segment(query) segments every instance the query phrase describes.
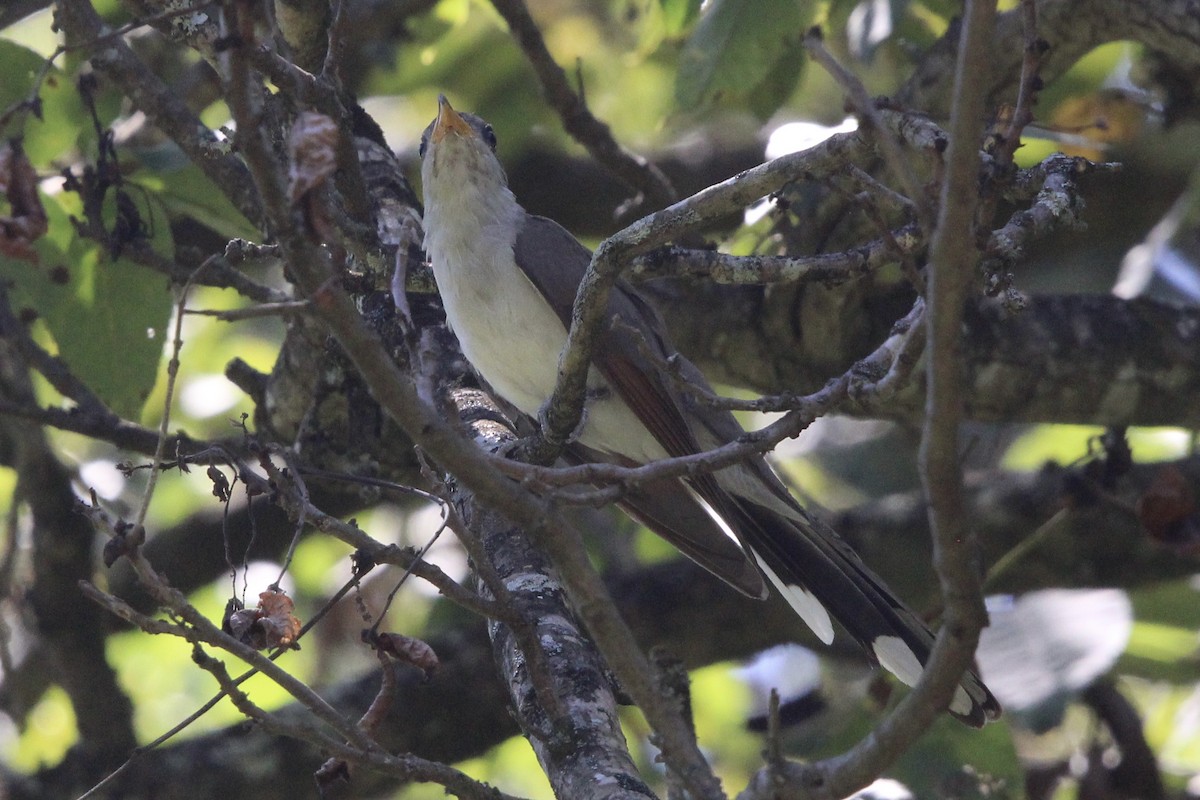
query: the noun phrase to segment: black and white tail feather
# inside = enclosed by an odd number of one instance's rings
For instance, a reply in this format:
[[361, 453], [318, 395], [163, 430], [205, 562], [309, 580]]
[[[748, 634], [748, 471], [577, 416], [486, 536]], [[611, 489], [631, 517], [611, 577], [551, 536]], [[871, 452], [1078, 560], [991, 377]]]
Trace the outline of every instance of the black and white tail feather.
[[[784, 515], [743, 497], [728, 496], [721, 509], [735, 520], [737, 530], [770, 581], [824, 644], [834, 639], [833, 615], [876, 662], [910, 686], [915, 685], [933, 646], [932, 632], [916, 614], [906, 607], [833, 531], [786, 497], [791, 513]], [[973, 671], [965, 674], [950, 704], [950, 713], [976, 728], [1000, 715], [999, 704]]]
[[[909, 686], [915, 685], [932, 650], [934, 635], [918, 615], [906, 606], [832, 528], [803, 509], [764, 459], [757, 456], [726, 469], [688, 479], [687, 483], [703, 502], [703, 509], [683, 509], [680, 504], [657, 503], [657, 521], [633, 508], [633, 514], [711, 572], [744, 593], [755, 596], [755, 587], [725, 559], [713, 559], [718, 532], [704, 532], [698, 515], [708, 510], [723, 533], [732, 534], [752, 556], [754, 564], [823, 643], [831, 644], [835, 634], [832, 616], [859, 642], [870, 658]], [[617, 286], [611, 303], [622, 324], [614, 326], [602, 346], [612, 351], [632, 346], [654, 349], [662, 361], [671, 358], [677, 377], [711, 394], [712, 390], [700, 370], [676, 352], [658, 332], [666, 329], [653, 308], [627, 285]], [[689, 424], [686, 437], [677, 431], [662, 433], [663, 423], [648, 424], [672, 456], [713, 449], [745, 433], [731, 414], [706, 407], [696, 394], [679, 391], [672, 378], [657, 374], [653, 391], [669, 396]], [[974, 670], [966, 672], [948, 710], [968, 725], [979, 727], [1001, 715], [1001, 707]], [[605, 374], [618, 391], [644, 393], [651, 390], [630, 380], [626, 370], [608, 369]], [[671, 524], [670, 513], [691, 513], [692, 519]], [[637, 343], [621, 342], [624, 336], [637, 336]]]

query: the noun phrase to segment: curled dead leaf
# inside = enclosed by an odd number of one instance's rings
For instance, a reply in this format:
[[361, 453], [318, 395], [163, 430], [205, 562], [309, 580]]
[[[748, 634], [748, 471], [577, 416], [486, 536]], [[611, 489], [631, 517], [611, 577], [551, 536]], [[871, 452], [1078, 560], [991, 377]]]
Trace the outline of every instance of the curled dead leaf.
[[294, 602], [282, 592], [277, 590], [268, 590], [259, 594], [259, 606], [254, 609], [239, 608], [239, 604], [228, 605], [223, 629], [241, 642], [259, 650], [286, 647], [299, 649], [296, 642], [302, 627], [300, 620], [292, 614]]
[[375, 638], [376, 646], [382, 651], [402, 662], [408, 663], [421, 669], [430, 678], [440, 663], [432, 647], [425, 642], [416, 638], [394, 633], [380, 633]]
[[120, 558], [130, 555], [145, 542], [146, 534], [143, 526], [120, 520], [114, 524], [111, 537], [104, 546], [102, 555], [105, 566], [111, 568]]
[[0, 189], [4, 194], [10, 207], [10, 215], [0, 217], [0, 254], [37, 264], [38, 258], [32, 244], [48, 231], [48, 219], [37, 190], [37, 174], [19, 144], [10, 142], [0, 147]]
[[340, 130], [332, 118], [315, 112], [305, 111], [298, 116], [289, 134], [289, 199], [294, 204], [312, 190], [322, 185], [335, 170], [337, 165], [336, 152]]
[[350, 764], [343, 759], [335, 758], [329, 758], [314, 774], [314, 778], [322, 797], [325, 797], [335, 784], [341, 783], [348, 784], [351, 779], [351, 771]]
[[214, 465], [210, 465], [207, 469], [206, 474], [213, 485], [212, 494], [223, 502], [229, 501], [231, 497], [231, 487], [229, 481], [221, 470]]
[[1159, 470], [1136, 504], [1136, 512], [1143, 527], [1152, 538], [1182, 554], [1193, 554], [1200, 551], [1200, 516], [1197, 512], [1195, 496], [1183, 473], [1175, 466], [1166, 466]]

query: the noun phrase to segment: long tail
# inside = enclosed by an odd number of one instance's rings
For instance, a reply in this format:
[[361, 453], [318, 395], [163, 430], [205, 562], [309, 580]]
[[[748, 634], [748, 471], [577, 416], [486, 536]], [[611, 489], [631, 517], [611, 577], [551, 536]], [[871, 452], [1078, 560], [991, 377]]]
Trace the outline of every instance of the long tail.
[[[830, 614], [865, 648], [870, 657], [909, 686], [916, 685], [932, 648], [934, 635], [917, 614], [907, 607], [831, 528], [806, 513], [764, 462], [750, 462], [717, 474], [717, 481], [706, 481], [697, 487], [753, 553], [760, 567], [797, 613], [826, 644], [835, 636]], [[949, 709], [953, 715], [976, 728], [1001, 715], [1000, 705], [974, 671], [966, 672]]]

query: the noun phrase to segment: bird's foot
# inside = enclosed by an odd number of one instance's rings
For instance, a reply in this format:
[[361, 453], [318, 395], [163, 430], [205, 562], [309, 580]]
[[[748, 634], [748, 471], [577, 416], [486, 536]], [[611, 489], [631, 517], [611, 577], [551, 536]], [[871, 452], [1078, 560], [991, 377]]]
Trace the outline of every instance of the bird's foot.
[[588, 421], [588, 410], [586, 406], [581, 410], [579, 422], [564, 439], [556, 436], [551, 433], [555, 428], [550, 419], [550, 407], [548, 403], [538, 409], [537, 421], [543, 439], [550, 445], [561, 448], [565, 448], [579, 439]]

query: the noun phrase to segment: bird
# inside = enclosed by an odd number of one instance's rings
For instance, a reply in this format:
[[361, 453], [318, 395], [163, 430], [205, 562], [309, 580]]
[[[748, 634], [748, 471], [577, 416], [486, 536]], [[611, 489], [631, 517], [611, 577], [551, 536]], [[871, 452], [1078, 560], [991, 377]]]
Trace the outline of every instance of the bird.
[[[491, 389], [519, 411], [536, 419], [555, 386], [576, 293], [592, 258], [589, 249], [554, 221], [526, 212], [509, 189], [492, 126], [473, 114], [456, 111], [441, 94], [437, 114], [422, 136], [420, 150], [424, 205], [424, 243], [449, 324], [467, 360]], [[872, 659], [910, 687], [918, 681], [935, 639], [931, 631], [828, 525], [799, 504], [761, 455], [706, 474], [659, 480], [629, 489], [619, 502], [624, 510], [737, 591], [764, 600], [772, 584], [822, 643], [833, 642], [835, 617]], [[737, 439], [746, 433], [730, 412], [707, 403], [680, 386], [680, 378], [711, 393], [703, 374], [670, 344], [663, 321], [649, 301], [620, 280], [610, 293], [606, 325], [593, 349], [582, 421], [568, 449], [573, 460], [632, 466], [702, 452]], [[956, 690], [948, 711], [965, 723], [978, 728], [1001, 715], [1001, 707], [975, 671], [967, 671]]]

